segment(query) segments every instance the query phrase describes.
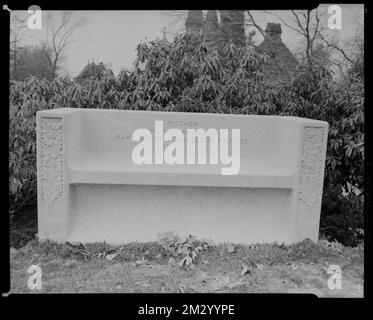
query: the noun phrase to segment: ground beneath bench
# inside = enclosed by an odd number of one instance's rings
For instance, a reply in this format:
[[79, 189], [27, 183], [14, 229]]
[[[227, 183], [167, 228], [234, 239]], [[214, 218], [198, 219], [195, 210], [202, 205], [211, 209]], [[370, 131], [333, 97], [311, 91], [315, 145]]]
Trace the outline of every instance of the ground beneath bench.
[[[196, 250], [191, 259], [185, 259], [185, 250], [172, 251], [175, 246], [162, 244], [158, 242], [146, 243], [133, 243], [119, 247], [112, 247], [103, 243], [87, 245], [57, 244], [49, 242], [40, 243], [36, 240], [32, 240], [19, 249], [11, 248], [11, 293], [88, 293], [97, 292], [154, 293], [187, 293], [200, 292], [223, 293], [313, 293], [320, 297], [363, 297], [363, 285], [364, 271], [363, 267], [364, 255], [363, 246], [351, 248], [323, 240], [316, 244], [308, 240], [292, 246], [278, 244], [249, 246], [232, 244], [200, 246], [191, 248], [188, 243], [188, 250]], [[42, 289], [28, 289], [28, 280], [30, 276], [27, 269], [32, 265], [39, 265], [42, 271]], [[329, 290], [328, 279], [332, 276], [327, 272], [331, 265], [338, 265], [342, 272], [342, 289]]]

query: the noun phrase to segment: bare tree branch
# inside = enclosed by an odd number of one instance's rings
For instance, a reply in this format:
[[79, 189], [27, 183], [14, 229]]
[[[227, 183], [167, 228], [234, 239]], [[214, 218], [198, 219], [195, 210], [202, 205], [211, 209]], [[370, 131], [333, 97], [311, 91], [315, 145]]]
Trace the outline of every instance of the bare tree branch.
[[[60, 21], [57, 25], [50, 13], [48, 13], [47, 17], [48, 25], [51, 37], [50, 42], [47, 35], [47, 40], [43, 42], [44, 51], [52, 68], [55, 75], [61, 61], [62, 55], [68, 46], [76, 40], [72, 38], [77, 29], [84, 25], [85, 21], [81, 19], [75, 20], [73, 18], [73, 13], [68, 11], [63, 11], [60, 16]], [[46, 49], [51, 48], [51, 51]]]
[[28, 30], [26, 26], [25, 19], [23, 19], [18, 16], [14, 13], [12, 13], [11, 16], [11, 29], [10, 27], [11, 35], [10, 46], [12, 46], [11, 53], [10, 57], [11, 56], [13, 60], [12, 71], [12, 78], [16, 80], [17, 80], [18, 76], [17, 75], [17, 63], [18, 55], [19, 43], [23, 40], [22, 35], [23, 37]]
[[320, 34], [320, 38], [327, 46], [336, 50], [341, 53], [348, 62], [353, 63], [353, 60], [350, 58], [348, 56], [342, 48], [337, 46], [338, 45], [334, 44], [326, 39], [322, 34]]
[[290, 29], [302, 35], [303, 37], [303, 35], [302, 31], [291, 25], [285, 21], [282, 17], [275, 13], [267, 11], [263, 11], [266, 13], [274, 16], [279, 19], [282, 23], [283, 24]]
[[291, 10], [291, 11], [294, 16], [296, 20], [297, 24], [301, 31], [303, 31], [303, 34], [306, 34], [306, 31], [301, 22], [298, 16], [295, 11], [296, 10]]

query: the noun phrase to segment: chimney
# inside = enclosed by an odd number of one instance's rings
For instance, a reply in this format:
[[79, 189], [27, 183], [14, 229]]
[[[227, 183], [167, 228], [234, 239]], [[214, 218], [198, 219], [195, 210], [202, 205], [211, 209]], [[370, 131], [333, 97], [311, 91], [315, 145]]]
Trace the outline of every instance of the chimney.
[[194, 32], [199, 32], [203, 29], [204, 23], [204, 19], [203, 15], [202, 10], [189, 10], [188, 13], [185, 23], [186, 29], [187, 30]]
[[277, 41], [281, 40], [281, 34], [282, 32], [280, 23], [267, 23], [267, 25], [265, 31], [266, 35], [272, 39], [272, 41]]

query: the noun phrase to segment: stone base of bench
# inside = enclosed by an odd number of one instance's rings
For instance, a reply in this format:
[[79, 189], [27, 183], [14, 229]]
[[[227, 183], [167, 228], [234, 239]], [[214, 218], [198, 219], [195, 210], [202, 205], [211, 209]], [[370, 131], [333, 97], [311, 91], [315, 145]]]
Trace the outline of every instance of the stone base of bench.
[[[292, 194], [291, 190], [275, 189], [268, 189], [264, 191], [260, 189], [201, 187], [118, 185], [74, 185], [72, 189], [73, 197], [71, 223], [67, 238], [70, 241], [86, 242], [103, 241], [114, 244], [124, 243], [134, 241], [155, 241], [159, 233], [171, 231], [181, 236], [193, 235], [198, 237], [212, 240], [216, 242], [235, 242], [240, 243], [267, 242], [279, 241], [289, 243], [295, 241], [295, 236], [292, 231], [295, 223], [295, 215], [290, 206]], [[315, 240], [316, 232], [308, 235]]]

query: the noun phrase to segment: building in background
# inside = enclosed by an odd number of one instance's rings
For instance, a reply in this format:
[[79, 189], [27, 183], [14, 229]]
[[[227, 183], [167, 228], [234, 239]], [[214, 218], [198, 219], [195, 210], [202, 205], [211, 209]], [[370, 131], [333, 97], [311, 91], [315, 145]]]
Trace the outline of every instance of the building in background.
[[187, 31], [192, 32], [199, 33], [197, 32], [203, 31], [204, 25], [204, 18], [202, 12], [202, 10], [189, 10], [185, 22], [185, 26]]
[[[245, 33], [245, 22], [244, 11], [240, 10], [223, 10], [219, 11], [220, 15], [220, 23], [217, 10], [208, 10], [205, 18], [203, 17], [202, 10], [190, 10], [185, 21], [186, 31], [198, 33], [203, 32], [205, 36], [206, 42], [208, 47], [215, 47], [220, 51], [231, 41], [234, 45], [239, 46], [249, 43], [253, 44], [252, 39], [255, 32], [250, 32], [248, 36]], [[293, 74], [298, 64], [297, 60], [292, 53], [283, 42], [281, 38], [282, 31], [280, 23], [268, 23], [265, 31], [266, 37], [260, 45], [255, 48], [259, 53], [265, 53], [268, 57], [266, 62], [262, 67], [262, 72], [266, 78], [274, 80], [283, 77], [286, 73]]]
[[93, 79], [97, 80], [101, 80], [103, 76], [104, 76], [106, 72], [112, 72], [111, 70], [106, 67], [104, 63], [101, 62], [96, 64], [92, 59], [92, 63], [88, 61], [88, 63], [83, 69], [80, 73], [75, 79], [78, 83], [82, 85], [89, 81]]
[[298, 64], [297, 60], [291, 52], [282, 41], [281, 36], [282, 33], [281, 24], [277, 23], [268, 23], [266, 27], [265, 32], [267, 39], [262, 40], [264, 41], [256, 48], [259, 52], [267, 54], [268, 58], [266, 62], [262, 67], [262, 71], [266, 78], [273, 79], [277, 79], [284, 76], [284, 70], [289, 73], [293, 74]]
[[166, 35], [166, 29], [164, 26], [163, 31], [163, 35], [161, 39], [160, 40], [157, 36], [156, 41], [157, 42], [163, 45], [168, 46], [171, 44], [167, 38]]
[[203, 16], [202, 10], [189, 10], [185, 22], [186, 31], [197, 33], [203, 32], [206, 38], [208, 46], [212, 47], [215, 46], [220, 50], [231, 41], [237, 46], [244, 45], [246, 40], [245, 38], [244, 19], [244, 11], [240, 10], [220, 10], [220, 21], [219, 23], [217, 10], [208, 10], [205, 19]]

